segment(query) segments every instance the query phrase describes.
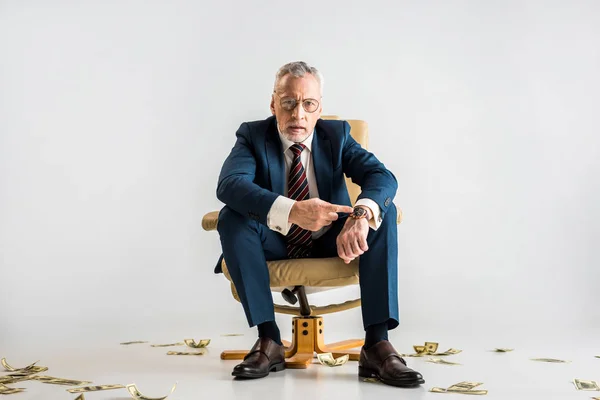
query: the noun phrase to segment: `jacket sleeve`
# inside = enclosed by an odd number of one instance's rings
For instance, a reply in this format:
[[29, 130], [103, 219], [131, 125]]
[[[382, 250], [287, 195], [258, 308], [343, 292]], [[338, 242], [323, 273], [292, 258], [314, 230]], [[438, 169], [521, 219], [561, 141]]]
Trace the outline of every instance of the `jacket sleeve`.
[[374, 155], [363, 148], [354, 140], [350, 134], [350, 125], [344, 120], [344, 136], [342, 152], [342, 164], [343, 172], [355, 183], [361, 187], [361, 192], [357, 199], [370, 199], [379, 205], [381, 212], [380, 218], [383, 218], [389, 207], [392, 203], [398, 187], [396, 178]]
[[258, 221], [263, 224], [267, 225], [267, 215], [278, 194], [265, 189], [254, 183], [256, 171], [256, 164], [255, 153], [248, 124], [244, 122], [236, 133], [237, 141], [223, 164], [219, 177], [216, 194], [218, 199], [237, 212]]

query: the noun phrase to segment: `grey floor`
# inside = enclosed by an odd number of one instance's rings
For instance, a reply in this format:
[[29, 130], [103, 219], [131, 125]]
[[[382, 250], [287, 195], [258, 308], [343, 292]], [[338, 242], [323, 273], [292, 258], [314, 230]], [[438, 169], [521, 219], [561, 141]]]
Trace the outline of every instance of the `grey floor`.
[[[409, 365], [423, 374], [427, 383], [417, 389], [399, 389], [376, 383], [362, 382], [357, 376], [357, 362], [349, 362], [345, 365], [332, 368], [320, 365], [317, 360], [307, 370], [286, 370], [262, 379], [250, 381], [234, 381], [229, 373], [237, 361], [223, 361], [218, 357], [222, 349], [247, 348], [254, 342], [253, 330], [244, 331], [245, 336], [233, 337], [213, 336], [206, 355], [197, 357], [167, 356], [166, 352], [177, 348], [152, 348], [147, 344], [120, 346], [118, 342], [97, 340], [90, 342], [51, 344], [42, 339], [2, 346], [0, 355], [18, 367], [34, 361], [50, 368], [44, 374], [58, 377], [93, 381], [95, 385], [136, 383], [141, 391], [148, 396], [157, 397], [167, 394], [174, 383], [179, 385], [169, 400], [196, 399], [329, 399], [333, 398], [354, 399], [388, 398], [453, 400], [466, 395], [429, 393], [429, 389], [435, 386], [446, 387], [461, 381], [480, 381], [488, 392], [487, 399], [589, 399], [593, 396], [600, 396], [600, 392], [577, 391], [572, 383], [573, 378], [600, 381], [600, 359], [593, 357], [600, 354], [599, 332], [566, 332], [553, 331], [533, 333], [527, 330], [508, 329], [501, 334], [496, 329], [487, 334], [476, 333], [466, 327], [454, 334], [395, 330], [390, 338], [399, 352], [409, 352], [413, 344], [418, 344], [427, 340], [440, 342], [441, 351], [451, 347], [462, 349], [463, 353], [445, 358], [463, 364], [459, 366], [447, 366], [428, 363], [424, 359], [408, 358]], [[27, 381], [10, 386], [27, 388], [26, 392], [6, 397], [12, 399], [73, 399], [77, 396], [66, 392], [66, 387]], [[126, 399], [130, 396], [125, 389], [85, 394], [86, 399]], [[531, 361], [534, 357], [559, 358], [569, 360], [568, 364], [550, 364]], [[514, 352], [502, 354], [491, 352], [494, 347], [515, 347]], [[331, 339], [338, 340], [349, 337], [339, 332]], [[123, 338], [124, 342], [141, 338]], [[188, 336], [171, 338], [178, 341]]]

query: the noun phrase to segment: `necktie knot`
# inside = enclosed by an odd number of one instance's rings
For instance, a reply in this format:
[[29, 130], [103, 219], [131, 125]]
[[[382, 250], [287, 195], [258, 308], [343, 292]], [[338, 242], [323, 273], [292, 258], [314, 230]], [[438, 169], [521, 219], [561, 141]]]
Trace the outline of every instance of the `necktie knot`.
[[295, 156], [298, 157], [306, 147], [306, 146], [302, 144], [297, 143], [293, 145], [290, 148]]

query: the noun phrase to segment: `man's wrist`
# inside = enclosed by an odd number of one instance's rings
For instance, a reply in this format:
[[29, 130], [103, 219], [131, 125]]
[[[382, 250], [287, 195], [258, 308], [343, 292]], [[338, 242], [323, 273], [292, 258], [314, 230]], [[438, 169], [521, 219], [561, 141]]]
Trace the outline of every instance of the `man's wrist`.
[[368, 207], [363, 205], [357, 205], [359, 206], [355, 206], [355, 208], [360, 208], [364, 209], [367, 213], [366, 218], [366, 220], [370, 220], [373, 218], [373, 214], [372, 210]]

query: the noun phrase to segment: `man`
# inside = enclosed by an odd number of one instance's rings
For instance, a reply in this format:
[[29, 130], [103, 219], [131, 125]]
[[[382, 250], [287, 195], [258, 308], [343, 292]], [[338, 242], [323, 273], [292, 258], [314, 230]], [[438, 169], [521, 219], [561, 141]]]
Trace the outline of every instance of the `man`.
[[[359, 376], [377, 377], [387, 384], [410, 388], [425, 383], [420, 373], [409, 369], [388, 340], [388, 330], [398, 326], [397, 283], [397, 241], [396, 210], [392, 202], [397, 189], [396, 179], [375, 156], [364, 149], [350, 136], [350, 125], [344, 121], [322, 120], [322, 77], [319, 71], [303, 62], [292, 62], [281, 67], [277, 73], [270, 108], [273, 115], [265, 120], [243, 123], [236, 133], [237, 140], [222, 168], [218, 181], [217, 196], [225, 205], [220, 212], [217, 226], [226, 263], [250, 326], [258, 326], [258, 339], [242, 363], [236, 366], [231, 375], [242, 378], [259, 378], [285, 368], [284, 349], [276, 323], [266, 261], [302, 257], [339, 257], [347, 263], [360, 256], [359, 267], [363, 323], [366, 332], [365, 343], [360, 353]], [[361, 187], [361, 193], [352, 209], [345, 182], [344, 173]]]

